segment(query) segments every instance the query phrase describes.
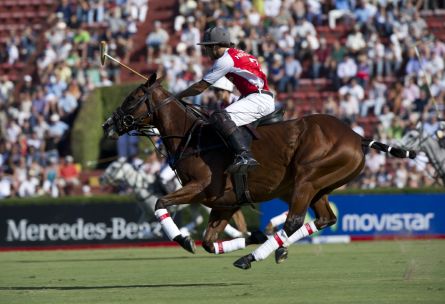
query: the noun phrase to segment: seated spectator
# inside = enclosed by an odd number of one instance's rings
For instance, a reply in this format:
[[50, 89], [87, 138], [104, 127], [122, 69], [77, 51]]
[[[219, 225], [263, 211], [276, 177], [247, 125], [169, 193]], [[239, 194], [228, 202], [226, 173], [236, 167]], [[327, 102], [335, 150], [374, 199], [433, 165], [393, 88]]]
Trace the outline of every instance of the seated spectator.
[[370, 86], [368, 90], [368, 99], [362, 103], [361, 112], [361, 116], [367, 116], [369, 108], [374, 107], [374, 115], [378, 116], [381, 113], [383, 105], [386, 103], [386, 99], [385, 95], [386, 93], [387, 87], [382, 81], [381, 83], [381, 78], [375, 78], [375, 77], [371, 79]]
[[56, 157], [50, 157], [49, 166], [45, 169], [43, 183], [43, 193], [46, 194], [50, 195], [52, 197], [58, 197], [60, 194], [60, 190], [58, 185], [59, 181], [59, 172], [60, 172], [58, 163]]
[[434, 136], [439, 128], [439, 123], [436, 115], [434, 114], [430, 114], [424, 123], [423, 128], [424, 132], [429, 136]]
[[335, 9], [329, 11], [328, 17], [329, 21], [329, 26], [332, 30], [336, 28], [336, 20], [340, 18], [344, 17], [346, 22], [349, 23], [349, 19], [353, 16], [351, 12], [351, 8], [350, 5], [349, 0], [334, 0], [335, 5]]
[[67, 155], [64, 161], [61, 160], [60, 168], [60, 175], [59, 184], [61, 189], [65, 195], [70, 195], [75, 187], [80, 186], [80, 179], [79, 181], [80, 172], [78, 171], [78, 167], [74, 164], [74, 160], [71, 155]]
[[366, 46], [366, 42], [365, 41], [362, 33], [360, 29], [359, 25], [355, 25], [352, 32], [347, 36], [346, 45], [346, 46], [348, 50], [351, 54], [356, 54], [363, 50]]
[[337, 70], [337, 75], [343, 84], [345, 84], [349, 82], [351, 78], [355, 77], [357, 73], [357, 65], [354, 60], [350, 55], [346, 54], [345, 55], [343, 61], [339, 63]]
[[29, 172], [26, 172], [26, 176], [24, 180], [22, 180], [18, 186], [18, 190], [17, 192], [19, 197], [32, 197], [37, 195], [38, 193], [38, 185], [34, 179], [29, 175]]
[[323, 0], [306, 0], [307, 10], [306, 19], [311, 23], [315, 25], [320, 26], [322, 25], [323, 17], [322, 10], [322, 6]]
[[365, 92], [363, 88], [358, 83], [357, 78], [352, 78], [349, 83], [349, 84], [342, 86], [339, 91], [340, 96], [344, 95], [348, 93], [353, 96], [357, 100], [358, 104], [361, 104], [365, 96]]
[[362, 25], [368, 23], [375, 15], [377, 11], [377, 7], [375, 6], [367, 0], [360, 0], [358, 4], [355, 9], [354, 14], [356, 22], [360, 25]]
[[381, 114], [378, 117], [379, 120], [382, 126], [384, 131], [387, 133], [392, 124], [393, 118], [394, 120], [395, 114], [389, 110], [391, 109], [386, 105], [384, 107], [383, 105], [383, 110]]
[[139, 21], [139, 22], [143, 22], [145, 21], [148, 9], [148, 0], [129, 0], [128, 3], [130, 10], [130, 14], [132, 18]]
[[154, 30], [150, 32], [150, 33], [147, 37], [146, 41], [147, 51], [147, 59], [149, 64], [153, 63], [156, 55], [164, 50], [167, 42], [168, 42], [169, 38], [169, 36], [167, 32], [162, 28], [162, 25], [160, 21], [155, 21], [154, 24]]
[[3, 168], [4, 167], [0, 168], [0, 199], [8, 198], [14, 195], [14, 192], [12, 180], [10, 176], [5, 174]]
[[355, 120], [355, 118], [359, 113], [359, 104], [357, 98], [350, 94], [350, 92], [340, 96], [339, 114], [342, 119], [347, 119], [351, 121]]
[[294, 58], [293, 54], [288, 54], [285, 56], [284, 67], [284, 74], [283, 78], [279, 82], [279, 91], [284, 92], [290, 92], [296, 90], [302, 72], [302, 68], [300, 62]]
[[385, 166], [386, 160], [385, 154], [381, 153], [374, 149], [370, 149], [370, 151], [367, 155], [366, 157], [365, 166], [373, 173], [377, 173], [381, 168]]

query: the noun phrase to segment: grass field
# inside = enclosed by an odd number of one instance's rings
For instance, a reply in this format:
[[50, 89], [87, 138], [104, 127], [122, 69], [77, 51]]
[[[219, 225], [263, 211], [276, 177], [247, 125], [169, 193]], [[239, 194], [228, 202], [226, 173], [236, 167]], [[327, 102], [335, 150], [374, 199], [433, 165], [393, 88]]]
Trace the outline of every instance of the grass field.
[[0, 253], [0, 303], [95, 303], [207, 303], [211, 304], [222, 303], [278, 303], [282, 304], [293, 303], [445, 303], [445, 241], [394, 241], [320, 245], [295, 245], [291, 247], [288, 261], [277, 266], [272, 256], [266, 261], [254, 263], [252, 269], [245, 271], [232, 266], [233, 261], [253, 248], [221, 256], [208, 255], [200, 247], [194, 256], [178, 248], [159, 248], [64, 251], [14, 252]]

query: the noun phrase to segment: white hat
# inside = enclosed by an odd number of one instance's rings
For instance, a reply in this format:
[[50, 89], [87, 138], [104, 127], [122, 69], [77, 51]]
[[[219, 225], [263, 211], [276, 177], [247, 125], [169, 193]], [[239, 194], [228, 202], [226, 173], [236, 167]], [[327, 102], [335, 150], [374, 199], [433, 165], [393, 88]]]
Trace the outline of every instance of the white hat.
[[215, 89], [216, 88], [224, 90], [231, 92], [233, 92], [234, 87], [233, 83], [226, 78], [227, 77], [223, 77], [219, 79], [212, 85]]
[[52, 114], [50, 118], [50, 119], [52, 122], [56, 122], [60, 120], [60, 118], [58, 114]]

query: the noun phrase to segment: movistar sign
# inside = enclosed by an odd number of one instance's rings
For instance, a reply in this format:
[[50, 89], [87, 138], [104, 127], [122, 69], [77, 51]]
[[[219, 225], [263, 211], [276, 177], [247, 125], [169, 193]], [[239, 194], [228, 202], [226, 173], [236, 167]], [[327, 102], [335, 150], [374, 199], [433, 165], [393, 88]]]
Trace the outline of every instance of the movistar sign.
[[435, 215], [431, 212], [425, 214], [419, 213], [391, 213], [375, 214], [370, 213], [358, 214], [344, 214], [342, 218], [342, 230], [345, 232], [358, 232], [381, 231], [391, 231], [395, 232], [404, 231], [428, 231], [430, 228], [430, 224]]

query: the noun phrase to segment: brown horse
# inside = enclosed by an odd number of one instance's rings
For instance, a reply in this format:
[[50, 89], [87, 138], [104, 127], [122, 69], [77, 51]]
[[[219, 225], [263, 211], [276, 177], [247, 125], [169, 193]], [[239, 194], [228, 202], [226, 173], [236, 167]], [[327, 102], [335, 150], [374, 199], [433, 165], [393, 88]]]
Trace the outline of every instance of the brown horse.
[[[194, 108], [177, 99], [161, 87], [160, 82], [153, 73], [146, 83], [135, 89], [103, 125], [106, 135], [114, 138], [132, 130], [144, 132], [151, 127], [156, 127], [159, 131], [167, 150], [170, 164], [176, 170], [184, 187], [159, 199], [155, 207], [157, 216], [167, 236], [178, 243], [187, 250], [194, 252], [194, 241], [182, 236], [165, 208], [172, 205], [183, 204], [203, 204], [212, 208], [203, 242], [203, 246], [206, 251], [217, 254], [241, 249], [252, 243], [264, 243], [251, 253], [234, 262], [235, 267], [246, 269], [251, 268], [251, 262], [264, 259], [276, 249], [286, 247], [297, 240], [336, 223], [336, 218], [328, 203], [327, 194], [355, 178], [363, 170], [365, 159], [364, 150], [370, 147], [401, 158], [407, 157], [415, 158], [414, 152], [393, 147], [371, 140], [364, 139], [335, 117], [320, 114], [307, 116], [297, 119], [257, 127], [258, 139], [252, 142], [252, 151], [261, 166], [248, 175], [248, 186], [253, 202], [267, 201], [276, 198], [280, 198], [289, 204], [289, 212], [283, 229], [267, 240], [254, 238], [218, 241], [218, 237], [232, 216], [240, 207], [235, 194], [231, 176], [225, 173], [225, 169], [231, 164], [233, 157], [213, 128], [198, 114]], [[316, 217], [314, 222], [303, 224], [308, 207], [314, 210]]]

